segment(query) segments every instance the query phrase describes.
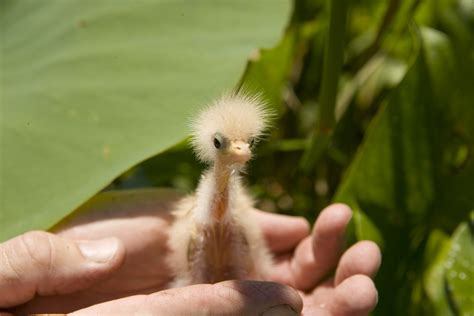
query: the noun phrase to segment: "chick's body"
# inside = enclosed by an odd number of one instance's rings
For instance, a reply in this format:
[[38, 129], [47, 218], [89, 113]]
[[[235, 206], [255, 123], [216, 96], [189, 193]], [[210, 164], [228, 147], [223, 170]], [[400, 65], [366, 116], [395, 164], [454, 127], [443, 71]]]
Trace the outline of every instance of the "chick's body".
[[232, 279], [265, 279], [272, 264], [272, 260], [254, 216], [252, 200], [242, 185], [239, 172], [251, 156], [251, 147], [266, 126], [267, 114], [258, 99], [239, 95], [222, 98], [203, 112], [194, 123], [193, 146], [199, 158], [213, 165], [202, 176], [195, 194], [186, 198], [179, 202], [174, 213], [175, 221], [170, 232], [170, 243], [171, 253], [169, 264], [175, 276], [172, 286], [182, 286], [200, 283], [212, 283]]

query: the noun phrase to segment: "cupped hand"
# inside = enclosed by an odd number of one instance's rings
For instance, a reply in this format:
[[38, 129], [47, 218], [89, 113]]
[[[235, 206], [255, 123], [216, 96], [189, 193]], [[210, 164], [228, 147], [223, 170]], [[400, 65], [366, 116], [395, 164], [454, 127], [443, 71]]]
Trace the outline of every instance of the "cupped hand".
[[[143, 311], [158, 313], [184, 314], [194, 311], [222, 312], [228, 314], [258, 314], [273, 307], [292, 312], [301, 310], [301, 297], [304, 303], [303, 314], [356, 315], [366, 315], [376, 304], [377, 292], [370, 278], [375, 274], [380, 263], [380, 252], [372, 242], [361, 242], [354, 245], [341, 256], [344, 231], [352, 213], [345, 205], [333, 205], [320, 214], [312, 234], [309, 234], [309, 226], [304, 219], [260, 212], [256, 213], [269, 246], [274, 253], [277, 264], [271, 273], [273, 281], [289, 285], [300, 290], [300, 297], [289, 287], [270, 282], [240, 281], [228, 281], [213, 285], [199, 285], [177, 289], [164, 290], [170, 279], [170, 271], [166, 268], [165, 259], [169, 251], [167, 247], [167, 231], [171, 222], [169, 209], [178, 196], [171, 191], [152, 191], [146, 192], [128, 192], [104, 194], [84, 206], [79, 214], [56, 229], [56, 235], [48, 234], [43, 243], [47, 254], [40, 258], [35, 257], [38, 248], [28, 243], [28, 235], [17, 238], [24, 252], [22, 258], [29, 257], [37, 264], [37, 274], [22, 275], [21, 271], [15, 271], [8, 276], [7, 284], [29, 284], [27, 290], [9, 297], [7, 303], [0, 301], [0, 307], [16, 306], [16, 312], [68, 312], [89, 307], [77, 313]], [[5, 282], [5, 276], [0, 274], [0, 290]], [[335, 271], [335, 278], [327, 279], [330, 271]], [[2, 245], [1, 252], [5, 252], [6, 242]], [[41, 269], [46, 270], [46, 274], [40, 274]], [[104, 247], [108, 243], [115, 246]]]
[[[277, 255], [277, 263], [274, 273], [273, 280], [280, 283], [287, 284], [299, 290], [304, 303], [303, 315], [367, 315], [377, 304], [378, 294], [372, 279], [378, 270], [381, 262], [381, 254], [377, 245], [369, 241], [360, 241], [344, 252], [345, 231], [352, 215], [352, 211], [345, 204], [334, 204], [324, 209], [319, 215], [310, 236], [302, 223], [297, 225], [297, 218], [285, 218], [280, 215], [261, 213], [262, 220], [261, 224], [270, 246]], [[290, 241], [289, 236], [294, 236]]]

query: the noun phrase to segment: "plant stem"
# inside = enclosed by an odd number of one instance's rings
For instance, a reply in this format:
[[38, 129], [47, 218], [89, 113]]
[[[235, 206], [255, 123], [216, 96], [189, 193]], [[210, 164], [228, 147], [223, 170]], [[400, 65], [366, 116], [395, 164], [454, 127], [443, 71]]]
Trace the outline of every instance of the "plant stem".
[[335, 124], [335, 112], [336, 98], [339, 78], [343, 60], [346, 24], [349, 5], [349, 0], [328, 0], [330, 7], [330, 12], [329, 33], [326, 42], [320, 98], [318, 109], [318, 118], [309, 148], [304, 155], [301, 164], [302, 169], [307, 171], [314, 165], [324, 151], [324, 147], [327, 145]]
[[329, 34], [327, 39], [325, 52], [319, 109], [319, 121], [315, 130], [329, 131], [333, 128], [335, 121], [335, 105], [339, 76], [343, 61], [344, 43], [348, 6], [348, 0], [330, 0], [330, 17]]

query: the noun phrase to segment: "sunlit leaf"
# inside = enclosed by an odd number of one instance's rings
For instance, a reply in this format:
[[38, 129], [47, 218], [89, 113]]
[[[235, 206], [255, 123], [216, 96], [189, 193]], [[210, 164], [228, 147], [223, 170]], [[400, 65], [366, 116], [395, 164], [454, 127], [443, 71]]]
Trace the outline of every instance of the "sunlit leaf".
[[445, 285], [445, 262], [451, 245], [449, 236], [439, 230], [435, 230], [430, 234], [425, 251], [425, 260], [427, 267], [423, 275], [423, 281], [424, 289], [433, 307], [432, 313], [440, 316], [447, 315], [445, 316], [454, 315], [453, 311], [450, 306], [447, 296]]
[[447, 282], [447, 289], [453, 302], [453, 308], [461, 315], [469, 316], [474, 314], [474, 298], [473, 294], [474, 288], [474, 237], [473, 226], [463, 223], [455, 232], [451, 241], [451, 246], [445, 262], [445, 282]]

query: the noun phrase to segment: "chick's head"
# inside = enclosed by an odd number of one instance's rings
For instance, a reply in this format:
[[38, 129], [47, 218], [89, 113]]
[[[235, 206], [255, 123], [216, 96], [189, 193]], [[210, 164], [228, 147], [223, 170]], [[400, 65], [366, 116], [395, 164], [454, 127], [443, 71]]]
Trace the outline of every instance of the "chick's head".
[[257, 96], [252, 96], [240, 94], [225, 95], [219, 99], [202, 111], [192, 123], [192, 146], [198, 158], [204, 162], [211, 163], [218, 161], [227, 164], [232, 164], [243, 165], [252, 157], [252, 149], [264, 131], [268, 127], [269, 113], [261, 99]]

